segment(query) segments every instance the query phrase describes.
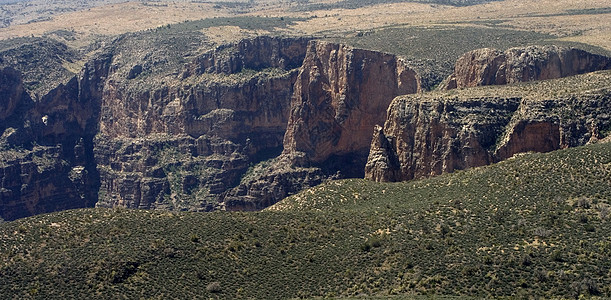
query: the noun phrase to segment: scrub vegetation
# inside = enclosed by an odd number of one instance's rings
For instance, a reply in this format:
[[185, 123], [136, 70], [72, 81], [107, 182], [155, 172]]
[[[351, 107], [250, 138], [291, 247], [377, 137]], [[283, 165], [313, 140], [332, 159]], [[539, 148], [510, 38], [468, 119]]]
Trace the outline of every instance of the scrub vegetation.
[[101, 298], [256, 298], [260, 299], [376, 296], [382, 299], [411, 299], [413, 295], [447, 296], [575, 298], [581, 296], [610, 296], [611, 228], [609, 221], [611, 210], [611, 143], [605, 143], [541, 154], [523, 154], [494, 165], [406, 183], [377, 183], [356, 179], [331, 181], [288, 198], [265, 211], [252, 213], [201, 213], [106, 209], [82, 209], [37, 216], [0, 224], [0, 293], [10, 298], [81, 298], [94, 296]]

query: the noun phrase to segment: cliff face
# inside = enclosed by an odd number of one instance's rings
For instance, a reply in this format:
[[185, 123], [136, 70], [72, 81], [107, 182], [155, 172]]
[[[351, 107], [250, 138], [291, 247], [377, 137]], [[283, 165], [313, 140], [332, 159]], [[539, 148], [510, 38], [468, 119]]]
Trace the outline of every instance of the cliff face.
[[138, 77], [127, 83], [114, 79], [123, 76], [119, 70], [111, 74], [103, 89], [99, 135], [96, 141], [96, 156], [100, 170], [101, 184], [98, 206], [117, 206], [205, 211], [225, 208], [224, 198], [230, 189], [234, 188], [252, 163], [278, 155], [288, 121], [289, 101], [297, 74], [295, 69], [304, 58], [308, 39], [260, 37], [230, 45], [225, 45], [204, 53], [190, 61], [176, 78], [164, 78], [164, 82], [149, 88], [142, 88], [142, 84], [151, 79]]
[[[611, 107], [611, 94], [607, 88], [611, 72], [601, 73], [593, 73], [560, 80], [504, 87], [494, 87], [463, 91], [458, 93], [440, 93], [396, 97], [388, 111], [388, 118], [382, 131], [379, 127], [375, 132], [366, 168], [366, 178], [378, 181], [400, 181], [432, 176], [457, 170], [485, 165], [509, 158], [515, 154], [529, 151], [544, 152], [581, 145], [602, 139], [611, 126], [611, 120], [607, 113]], [[553, 89], [565, 89], [553, 96]]]
[[560, 78], [600, 70], [605, 70], [611, 68], [611, 58], [594, 54], [578, 49], [553, 46], [531, 46], [523, 48], [511, 48], [504, 52], [498, 50], [485, 48], [468, 52], [458, 59], [453, 74], [442, 83], [441, 89], [461, 88], [488, 85], [500, 85], [519, 82]]
[[342, 45], [319, 41], [311, 41], [308, 45], [303, 64], [299, 69], [291, 99], [290, 112], [283, 144], [283, 153], [278, 157], [254, 166], [249, 174], [243, 177], [238, 186], [230, 191], [224, 199], [228, 209], [261, 209], [303, 189], [316, 185], [327, 179], [363, 176], [363, 171], [371, 139], [370, 133], [376, 124], [382, 124], [390, 101], [397, 95], [420, 91], [419, 77], [405, 62], [390, 54], [357, 49]]
[[[33, 89], [41, 75], [39, 70], [27, 73], [9, 68], [0, 69], [0, 196], [0, 217], [9, 220], [34, 214], [71, 208], [91, 206], [203, 211], [218, 210], [257, 210], [271, 205], [287, 196], [328, 179], [363, 176], [381, 181], [407, 180], [495, 162], [525, 151], [547, 151], [579, 145], [605, 137], [609, 131], [608, 102], [608, 72], [579, 77], [580, 82], [539, 83], [520, 87], [529, 93], [509, 87], [498, 90], [473, 89], [469, 92], [422, 94], [392, 98], [421, 91], [419, 76], [403, 61], [392, 55], [302, 38], [259, 37], [201, 52], [202, 41], [192, 37], [180, 37], [191, 45], [175, 44], [173, 35], [164, 41], [149, 41], [153, 32], [122, 36], [103, 49], [76, 75], [64, 69], [54, 75], [58, 82], [47, 81]], [[481, 56], [486, 62], [473, 67], [473, 74], [488, 74], [486, 84], [498, 83], [496, 65], [538, 65], [525, 55], [521, 63], [508, 63], [500, 53], [486, 50]], [[580, 55], [560, 55], [556, 64], [550, 53], [546, 66], [571, 66], [572, 70], [587, 70], [601, 59]], [[536, 76], [552, 76], [553, 68], [541, 65]], [[63, 59], [61, 55], [49, 62], [51, 68], [59, 68]], [[567, 87], [556, 97], [558, 86]], [[526, 74], [514, 67], [512, 73]], [[147, 41], [161, 47], [148, 47]], [[386, 121], [384, 128], [375, 126]]]
[[[389, 102], [395, 95], [418, 91], [419, 83], [416, 74], [392, 55], [352, 49], [344, 46], [295, 38], [260, 37], [218, 47], [191, 58], [177, 70], [180, 59], [162, 56], [170, 53], [175, 44], [164, 44], [160, 50], [144, 48], [131, 36], [122, 36], [105, 48], [83, 68], [80, 75], [65, 80], [50, 91], [30, 97], [17, 71], [4, 69], [0, 94], [7, 99], [1, 112], [5, 161], [8, 165], [3, 186], [3, 218], [10, 219], [42, 212], [94, 205], [108, 207], [120, 206], [137, 208], [209, 211], [217, 209], [238, 210], [262, 209], [289, 195], [335, 175], [332, 167], [324, 168], [324, 160], [343, 155], [363, 165], [373, 125], [382, 122]], [[298, 135], [307, 135], [314, 144], [292, 143]], [[332, 112], [331, 116], [316, 117], [318, 108]], [[39, 162], [37, 174], [30, 166], [32, 160]], [[318, 139], [307, 126], [322, 134]], [[322, 77], [314, 74], [316, 69], [322, 71]], [[138, 46], [141, 52], [127, 51]], [[330, 126], [334, 128], [328, 135], [325, 130]], [[35, 79], [38, 73], [27, 75]], [[17, 146], [23, 151], [12, 151]], [[284, 150], [285, 154], [276, 158]]]
[[5, 121], [8, 117], [12, 116], [16, 108], [20, 106], [22, 101], [27, 97], [24, 90], [22, 81], [19, 72], [11, 68], [0, 69], [0, 97], [7, 100], [0, 102], [0, 120]]
[[382, 124], [390, 101], [397, 95], [416, 93], [420, 87], [418, 76], [404, 62], [393, 55], [351, 48], [347, 46], [323, 42], [311, 42], [302, 67], [299, 72], [291, 105], [291, 112], [287, 130], [284, 140], [284, 154], [303, 152], [310, 162], [321, 163], [333, 156], [340, 156], [353, 153], [366, 153], [371, 141], [371, 131], [376, 124]]
[[0, 110], [0, 130], [2, 134], [0, 141], [0, 159], [2, 163], [0, 174], [0, 216], [4, 219], [10, 220], [35, 214], [80, 207], [92, 207], [97, 199], [98, 174], [93, 157], [93, 138], [97, 122], [95, 104], [88, 99], [81, 98], [79, 91], [79, 80], [76, 76], [52, 89], [38, 99], [32, 97], [26, 92], [19, 72], [11, 69], [0, 70], [0, 95], [3, 101]]
[[[258, 38], [219, 47], [205, 53], [189, 62], [175, 83], [166, 83], [158, 89], [140, 91], [110, 79], [104, 88], [99, 137], [96, 141], [96, 151], [102, 184], [98, 206], [117, 206], [197, 210], [251, 210], [264, 208], [301, 189], [315, 185], [335, 175], [335, 171], [323, 170], [318, 164], [332, 157], [344, 155], [356, 157], [361, 174], [370, 140], [370, 132], [374, 125], [383, 122], [387, 106], [395, 95], [417, 92], [419, 84], [416, 74], [393, 55], [354, 49], [340, 45], [303, 39]], [[282, 149], [284, 154], [276, 159]]]
[[401, 181], [430, 176], [461, 169], [489, 164], [493, 161], [492, 154], [488, 152], [493, 148], [504, 127], [509, 123], [511, 114], [515, 111], [519, 103], [519, 99], [497, 99], [493, 98], [467, 99], [454, 97], [450, 98], [430, 98], [424, 95], [400, 97], [394, 100], [389, 110], [389, 115], [383, 131], [379, 130], [373, 134], [379, 143], [373, 143], [365, 170], [367, 178], [379, 181]]

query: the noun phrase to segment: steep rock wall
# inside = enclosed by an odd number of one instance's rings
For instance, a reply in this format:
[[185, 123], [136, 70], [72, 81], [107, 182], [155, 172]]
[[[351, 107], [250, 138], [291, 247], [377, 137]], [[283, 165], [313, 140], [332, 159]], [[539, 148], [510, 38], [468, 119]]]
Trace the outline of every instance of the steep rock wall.
[[394, 97], [401, 94], [414, 93], [421, 89], [419, 76], [405, 62], [390, 54], [358, 49], [343, 45], [320, 41], [312, 41], [308, 44], [306, 54], [295, 83], [291, 100], [290, 113], [281, 155], [273, 160], [265, 161], [252, 167], [251, 174], [244, 176], [237, 187], [228, 192], [225, 199], [227, 209], [261, 209], [303, 189], [319, 184], [324, 180], [348, 177], [362, 177], [371, 139], [371, 131], [375, 125], [384, 123], [387, 107]]
[[559, 78], [601, 70], [611, 69], [611, 58], [590, 53], [579, 49], [554, 46], [530, 46], [522, 48], [511, 48], [504, 52], [494, 49], [485, 48], [468, 52], [458, 59], [455, 66], [454, 73], [442, 83], [441, 89], [450, 89], [489, 85], [500, 85], [521, 82]]
[[[110, 74], [103, 94], [99, 137], [96, 141], [96, 156], [99, 163], [101, 182], [99, 206], [118, 206], [191, 210], [254, 210], [264, 208], [291, 194], [335, 176], [333, 168], [321, 169], [322, 161], [345, 155], [358, 162], [347, 164], [362, 172], [371, 138], [370, 129], [384, 121], [386, 108], [395, 95], [419, 91], [418, 76], [402, 61], [391, 55], [306, 39], [288, 39], [261, 37], [208, 51], [187, 64], [178, 81], [165, 84], [156, 89], [134, 89], [135, 84], [125, 87]], [[316, 145], [305, 145], [293, 137], [308, 137]], [[283, 148], [284, 154], [274, 159]]]
[[0, 90], [3, 106], [0, 110], [0, 129], [2, 133], [0, 140], [0, 217], [9, 220], [36, 214], [67, 209], [93, 206], [97, 200], [98, 174], [93, 156], [93, 144], [92, 140], [97, 128], [97, 104], [95, 99], [82, 97], [79, 87], [80, 78], [76, 76], [50, 90], [39, 98], [30, 96], [24, 89], [20, 74], [13, 70], [0, 70], [2, 81]]
[[[322, 161], [345, 156], [362, 170], [370, 138], [368, 134], [375, 124], [382, 123], [388, 103], [397, 94], [416, 92], [419, 88], [418, 77], [405, 63], [390, 55], [321, 42], [311, 42], [306, 38], [259, 37], [221, 46], [191, 58], [176, 71], [176, 57], [149, 57], [158, 54], [169, 55], [171, 48], [131, 55], [125, 51], [139, 47], [137, 36], [126, 35], [116, 39], [85, 65], [79, 76], [68, 78], [46, 93], [29, 95], [17, 71], [5, 69], [0, 94], [7, 99], [1, 112], [6, 177], [2, 187], [4, 218], [10, 219], [42, 212], [94, 205], [108, 207], [120, 206], [138, 208], [206, 211], [215, 209], [240, 210], [261, 209], [291, 194], [337, 175], [331, 170], [346, 161], [330, 167]], [[291, 134], [302, 135], [318, 130], [322, 133], [328, 125], [335, 126], [334, 133], [314, 141], [319, 152], [304, 152], [303, 144], [295, 143], [293, 148], [284, 145]], [[334, 116], [309, 119], [297, 113], [307, 111], [316, 116], [318, 107], [327, 102]], [[314, 77], [314, 68], [322, 69], [324, 79]], [[284, 149], [286, 153], [275, 159]]]
[[[432, 176], [463, 169], [485, 165], [509, 158], [515, 154], [532, 151], [545, 152], [582, 145], [602, 139], [611, 126], [611, 118], [608, 113], [611, 108], [611, 94], [607, 88], [611, 72], [607, 71], [600, 73], [592, 73], [560, 80], [513, 86], [483, 88], [455, 93], [439, 93], [397, 97], [389, 107], [387, 120], [382, 131], [379, 127], [375, 132], [366, 168], [366, 178], [378, 181], [401, 181]], [[562, 88], [563, 92], [555, 96], [551, 90]]]
[[15, 110], [20, 107], [22, 107], [23, 101], [30, 102], [31, 100], [24, 89], [20, 73], [12, 68], [6, 68], [0, 69], [0, 98], [4, 100], [0, 102], [0, 121], [6, 124], [8, 118], [15, 115]]
[[278, 155], [281, 147], [288, 120], [290, 99], [297, 74], [294, 68], [299, 66], [305, 55], [307, 39], [258, 37], [208, 51], [189, 62], [176, 78], [164, 77], [162, 83], [151, 88], [142, 88], [148, 79], [139, 77], [130, 81], [118, 80], [123, 76], [120, 70], [110, 76], [103, 88], [99, 136], [96, 140], [96, 157], [99, 164], [101, 182], [99, 206], [111, 207], [116, 206], [206, 211], [225, 208], [224, 199], [230, 189], [234, 188], [252, 163]]
[[390, 54], [357, 49], [342, 45], [317, 41], [313, 41], [308, 46], [308, 51], [298, 76], [291, 104], [291, 112], [284, 142], [284, 154], [303, 152], [308, 160], [315, 163], [320, 163], [335, 155], [339, 156], [352, 153], [366, 153], [371, 141], [371, 131], [376, 124], [382, 124], [385, 118], [385, 112], [392, 99], [398, 95], [416, 93], [420, 88], [419, 78], [416, 73], [407, 66], [405, 62]]

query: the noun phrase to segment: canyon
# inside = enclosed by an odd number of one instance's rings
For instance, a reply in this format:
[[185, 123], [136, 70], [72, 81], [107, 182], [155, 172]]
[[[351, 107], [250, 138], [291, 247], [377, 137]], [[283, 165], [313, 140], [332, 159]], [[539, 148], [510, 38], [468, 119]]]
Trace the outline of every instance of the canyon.
[[[1, 166], [0, 215], [5, 221], [46, 212], [91, 206], [200, 211], [225, 210], [258, 210], [274, 204], [287, 196], [330, 179], [364, 177], [379, 181], [398, 181], [431, 176], [496, 162], [526, 151], [548, 151], [585, 144], [605, 137], [609, 130], [608, 72], [590, 73], [578, 78], [592, 87], [560, 81], [550, 81], [547, 95], [536, 94], [540, 87], [517, 91], [513, 85], [506, 90], [483, 89], [479, 92], [424, 92], [419, 74], [409, 63], [397, 56], [309, 38], [261, 36], [213, 47], [195, 38], [185, 45], [173, 43], [157, 48], [138, 44], [146, 38], [127, 34], [105, 46], [76, 73], [70, 73], [62, 62], [53, 65], [55, 77], [33, 84], [35, 76], [25, 68], [4, 67], [0, 72], [0, 94]], [[562, 66], [575, 66], [574, 70], [564, 68], [559, 77], [609, 68], [609, 64], [581, 62], [606, 60], [582, 51], [562, 59]], [[189, 54], [178, 58], [161, 55], [183, 45]], [[480, 61], [494, 61], [499, 52], [482, 50], [488, 56]], [[465, 82], [457, 71], [452, 82]], [[561, 87], [567, 87], [557, 96], [552, 96]]]

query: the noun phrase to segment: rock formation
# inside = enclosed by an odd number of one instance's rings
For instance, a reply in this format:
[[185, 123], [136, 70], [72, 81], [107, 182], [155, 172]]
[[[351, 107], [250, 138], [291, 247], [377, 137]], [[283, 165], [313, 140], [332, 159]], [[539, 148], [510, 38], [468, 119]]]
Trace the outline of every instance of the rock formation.
[[359, 153], [367, 153], [371, 140], [371, 131], [376, 124], [382, 124], [385, 118], [387, 108], [393, 98], [398, 95], [415, 93], [420, 89], [419, 79], [415, 72], [394, 55], [352, 48], [347, 46], [323, 42], [313, 42], [308, 45], [308, 51], [297, 79], [291, 105], [291, 112], [284, 142], [284, 154], [303, 152], [308, 161], [315, 163], [322, 163], [331, 157]]
[[[0, 70], [0, 97], [4, 100], [0, 102], [0, 121], [5, 122], [13, 116], [17, 116], [19, 114], [15, 114], [15, 110], [22, 107], [24, 101], [30, 102], [31, 100], [24, 89], [21, 74], [13, 68], [8, 67]], [[13, 121], [18, 123], [18, 120]]]
[[[214, 48], [194, 57], [176, 71], [177, 61], [171, 48], [175, 44], [165, 44], [159, 48], [147, 48], [140, 52], [130, 51], [149, 38], [129, 34], [116, 39], [85, 65], [80, 75], [66, 76], [64, 71], [58, 73], [59, 84], [52, 88], [48, 82], [34, 93], [24, 84], [19, 71], [8, 68], [0, 71], [0, 94], [3, 98], [0, 119], [3, 169], [1, 201], [2, 218], [8, 220], [33, 214], [70, 208], [91, 206], [175, 209], [180, 210], [255, 209], [262, 208], [301, 188], [292, 184], [293, 177], [302, 177], [301, 171], [283, 175], [268, 174], [261, 181], [277, 183], [273, 197], [258, 197], [255, 183], [251, 192], [243, 194], [242, 179], [252, 164], [277, 156], [281, 152], [289, 115], [293, 86], [306, 53], [308, 38], [258, 37]], [[27, 73], [28, 85], [32, 86], [41, 75], [38, 71]], [[307, 186], [319, 183], [322, 179], [314, 170], [311, 180], [302, 180]], [[58, 64], [53, 60], [46, 65], [51, 69], [58, 68]], [[26, 45], [21, 48], [31, 52], [43, 42], [33, 47]]]
[[601, 132], [608, 134], [611, 123], [608, 113], [611, 109], [611, 94], [608, 88], [611, 72], [593, 73], [568, 78], [522, 85], [473, 89], [454, 93], [436, 93], [396, 97], [388, 110], [388, 117], [383, 129], [375, 130], [366, 169], [366, 178], [378, 181], [401, 181], [432, 176], [463, 169], [485, 165], [509, 158], [515, 154], [532, 151], [537, 152], [546, 152], [568, 147], [579, 146], [605, 137]]
[[371, 131], [375, 125], [383, 123], [389, 103], [397, 95], [414, 93], [420, 90], [419, 76], [405, 62], [390, 54], [358, 49], [342, 45], [320, 41], [311, 41], [308, 45], [306, 54], [295, 83], [291, 100], [290, 113], [284, 141], [282, 155], [275, 159], [255, 168], [257, 176], [246, 176], [237, 188], [231, 190], [225, 198], [226, 207], [258, 209], [263, 208], [301, 190], [318, 184], [326, 179], [346, 177], [362, 177], [371, 138]]
[[0, 70], [0, 94], [2, 105], [0, 109], [0, 130], [3, 134], [0, 138], [0, 215], [3, 219], [10, 220], [35, 214], [80, 207], [92, 207], [97, 199], [98, 175], [93, 156], [93, 146], [92, 139], [95, 134], [96, 123], [95, 104], [79, 96], [79, 80], [76, 76], [59, 85], [40, 98], [32, 96], [25, 91], [20, 72], [8, 68]]
[[456, 63], [453, 74], [441, 84], [441, 89], [450, 89], [489, 85], [498, 85], [537, 80], [553, 79], [611, 68], [611, 58], [590, 53], [580, 49], [551, 46], [530, 46], [523, 48], [511, 48], [504, 52], [494, 49], [485, 48], [469, 52], [460, 57]]
[[[259, 210], [299, 191], [328, 179], [364, 176], [381, 181], [404, 180], [488, 164], [525, 151], [549, 151], [563, 147], [579, 145], [605, 137], [609, 129], [608, 100], [599, 83], [591, 94], [582, 84], [558, 83], [573, 88], [562, 96], [537, 98], [525, 92], [495, 91], [475, 97], [435, 93], [396, 97], [422, 91], [420, 78], [408, 63], [394, 56], [306, 38], [258, 37], [220, 46], [208, 44], [200, 32], [192, 35], [159, 34], [154, 30], [123, 35], [104, 46], [75, 74], [66, 68], [75, 52], [62, 44], [42, 40], [0, 51], [0, 217], [7, 220], [45, 212], [89, 206], [202, 211], [219, 210]], [[504, 74], [531, 74], [526, 65], [536, 66], [536, 76], [519, 77], [535, 79], [552, 74], [568, 75], [601, 65], [602, 58], [571, 50], [559, 50], [557, 57], [543, 50], [549, 61], [541, 62], [526, 54], [520, 64], [492, 50], [478, 56], [486, 62], [471, 68], [476, 75], [486, 74], [486, 84], [499, 83], [496, 66], [506, 65]], [[19, 64], [20, 60], [35, 55], [40, 64]], [[597, 83], [607, 73], [600, 73], [586, 79]], [[557, 94], [555, 85], [546, 95]]]
[[279, 155], [288, 120], [290, 99], [300, 63], [304, 59], [308, 38], [276, 38], [263, 36], [216, 48], [201, 54], [188, 63], [176, 78], [166, 78], [163, 83], [146, 89], [134, 88], [146, 80], [137, 76], [127, 84], [117, 78], [123, 76], [119, 70], [111, 73], [103, 88], [99, 136], [96, 140], [96, 157], [100, 171], [101, 185], [98, 206], [112, 207], [116, 206], [206, 211], [225, 208], [224, 200], [229, 190], [235, 187], [253, 162]]

